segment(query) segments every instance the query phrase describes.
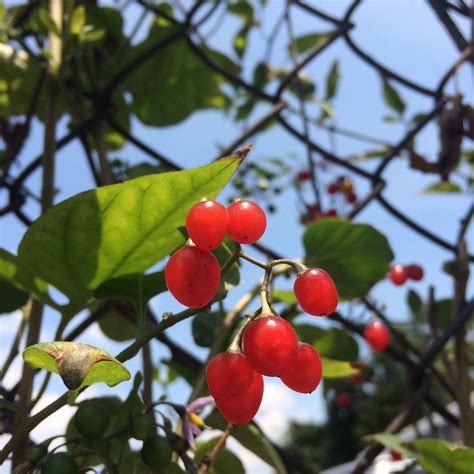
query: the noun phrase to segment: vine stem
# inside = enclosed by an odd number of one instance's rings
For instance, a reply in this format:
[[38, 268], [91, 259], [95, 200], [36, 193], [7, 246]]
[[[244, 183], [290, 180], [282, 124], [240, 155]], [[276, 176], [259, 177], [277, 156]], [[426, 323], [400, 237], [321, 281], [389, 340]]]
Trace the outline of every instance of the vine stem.
[[232, 428], [232, 424], [228, 423], [224, 431], [213, 448], [210, 453], [206, 455], [200, 465], [198, 470], [198, 474], [207, 474], [209, 471], [209, 469], [223, 448], [225, 447], [226, 441], [230, 434]]

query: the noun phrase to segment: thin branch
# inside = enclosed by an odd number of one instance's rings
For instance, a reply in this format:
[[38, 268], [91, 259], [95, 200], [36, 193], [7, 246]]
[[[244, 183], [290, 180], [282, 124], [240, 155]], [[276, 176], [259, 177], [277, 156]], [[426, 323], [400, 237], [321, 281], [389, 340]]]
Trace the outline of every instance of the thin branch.
[[200, 465], [198, 470], [198, 474], [207, 474], [213, 462], [214, 462], [221, 451], [225, 446], [226, 441], [231, 432], [232, 426], [229, 422], [225, 429], [210, 453], [205, 456]]
[[383, 180], [379, 180], [368, 194], [363, 198], [365, 199], [358, 200], [356, 204], [352, 208], [346, 216], [347, 219], [352, 220], [380, 194], [386, 186], [386, 182]]
[[469, 59], [472, 61], [473, 51], [472, 47], [470, 46], [464, 50], [461, 55], [451, 67], [449, 68], [440, 81], [436, 91], [436, 99], [438, 102], [443, 95], [446, 85], [450, 78], [457, 72], [459, 68], [465, 61]]

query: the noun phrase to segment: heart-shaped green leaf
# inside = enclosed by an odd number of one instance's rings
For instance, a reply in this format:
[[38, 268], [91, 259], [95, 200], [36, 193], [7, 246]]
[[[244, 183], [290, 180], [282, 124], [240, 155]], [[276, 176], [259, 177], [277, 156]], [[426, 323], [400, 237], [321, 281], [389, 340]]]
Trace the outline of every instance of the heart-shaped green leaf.
[[202, 167], [188, 170], [141, 177], [121, 184], [106, 186], [82, 193], [55, 206], [33, 223], [25, 235], [19, 247], [19, 258], [22, 267], [51, 284], [68, 296], [71, 302], [83, 304], [92, 296], [93, 291], [108, 280], [143, 272], [184, 243], [184, 237], [180, 229], [190, 208], [203, 197], [214, 199], [235, 172], [240, 160], [237, 154]]
[[338, 219], [323, 219], [310, 225], [304, 235], [304, 244], [306, 251], [305, 263], [311, 267], [321, 267], [331, 275], [337, 287], [340, 299], [347, 300], [365, 295], [371, 287], [386, 276], [390, 262], [394, 256], [385, 236], [369, 225], [363, 224], [354, 224], [349, 221]]
[[61, 341], [42, 343], [27, 347], [23, 353], [23, 359], [34, 368], [44, 369], [60, 375], [68, 389], [74, 390], [100, 382], [105, 383], [109, 386], [113, 386], [123, 381], [130, 379], [130, 373], [120, 362], [101, 349], [85, 344]]

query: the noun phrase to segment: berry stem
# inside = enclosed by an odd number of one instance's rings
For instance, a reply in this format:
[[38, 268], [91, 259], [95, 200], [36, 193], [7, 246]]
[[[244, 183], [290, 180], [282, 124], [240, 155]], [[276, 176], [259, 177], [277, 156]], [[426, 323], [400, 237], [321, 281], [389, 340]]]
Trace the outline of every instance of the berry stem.
[[270, 306], [269, 299], [269, 285], [271, 280], [272, 272], [272, 266], [267, 266], [262, 282], [260, 293], [261, 303], [262, 304], [261, 309], [261, 314], [274, 314]]
[[231, 342], [227, 350], [230, 352], [241, 352], [241, 346], [240, 346], [243, 333], [249, 324], [257, 317], [260, 312], [255, 312], [246, 316], [242, 322]]
[[255, 258], [249, 255], [242, 251], [239, 252], [239, 257], [244, 259], [254, 264], [255, 265], [260, 267], [266, 270], [268, 266], [268, 263], [266, 263]]
[[299, 275], [303, 273], [303, 272], [307, 270], [307, 267], [301, 263], [295, 260], [287, 259], [277, 259], [270, 262], [269, 263], [270, 266], [285, 265], [292, 267], [295, 272]]

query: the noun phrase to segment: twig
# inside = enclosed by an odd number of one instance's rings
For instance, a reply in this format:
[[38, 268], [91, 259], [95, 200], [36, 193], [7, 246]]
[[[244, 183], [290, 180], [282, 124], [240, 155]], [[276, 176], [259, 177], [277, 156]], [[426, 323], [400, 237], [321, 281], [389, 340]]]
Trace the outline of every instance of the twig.
[[232, 425], [228, 423], [224, 431], [213, 448], [210, 453], [206, 455], [200, 465], [198, 470], [198, 474], [207, 474], [212, 464], [216, 459], [220, 452], [224, 447], [227, 439], [231, 433]]

